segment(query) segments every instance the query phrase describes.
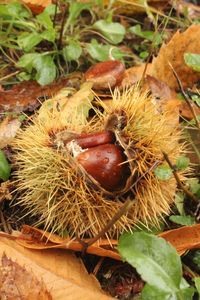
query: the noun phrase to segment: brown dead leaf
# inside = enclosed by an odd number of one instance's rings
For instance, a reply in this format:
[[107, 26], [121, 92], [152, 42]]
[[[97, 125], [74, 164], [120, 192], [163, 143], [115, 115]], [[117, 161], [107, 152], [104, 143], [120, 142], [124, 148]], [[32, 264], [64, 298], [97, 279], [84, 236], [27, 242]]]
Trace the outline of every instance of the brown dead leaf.
[[40, 86], [37, 82], [33, 81], [25, 81], [19, 84], [15, 85], [12, 89], [8, 90], [0, 91], [0, 112], [9, 111], [16, 112], [18, 113], [24, 111], [34, 111], [34, 109], [40, 105], [39, 97], [50, 97], [57, 93], [60, 89], [64, 87], [68, 81], [68, 79], [62, 79], [57, 82], [50, 84], [52, 85]]
[[5, 253], [1, 256], [0, 267], [0, 298], [10, 300], [18, 299], [31, 300], [37, 299], [44, 300], [51, 300], [52, 298], [50, 294], [47, 290], [43, 282], [37, 279], [32, 272], [28, 272], [24, 266], [21, 266], [10, 258], [7, 257]]
[[191, 86], [200, 79], [200, 72], [195, 71], [190, 68], [185, 64], [183, 55], [187, 52], [192, 53], [200, 54], [200, 39], [196, 38], [200, 35], [200, 25], [191, 25], [185, 32], [181, 33], [178, 31], [176, 32], [168, 44], [162, 46], [157, 57], [153, 59], [151, 75], [169, 85], [169, 87], [173, 89], [178, 88], [177, 81], [173, 74], [173, 72], [169, 64], [172, 65], [182, 83], [183, 87], [187, 87]]
[[[64, 239], [54, 234], [49, 233], [27, 225], [22, 226], [22, 234], [17, 238], [17, 242], [21, 245], [27, 248], [34, 249], [49, 249], [53, 248], [60, 249], [65, 249], [82, 252], [83, 246], [79, 241], [75, 239], [71, 239], [68, 237]], [[120, 256], [114, 248], [117, 244], [116, 240], [100, 240], [87, 248], [87, 253], [97, 255], [97, 256], [108, 257], [118, 260], [121, 260]], [[82, 240], [86, 243], [90, 240], [87, 239]]]
[[[180, 112], [181, 116], [185, 118], [186, 119], [190, 120], [194, 118], [194, 117], [186, 101], [181, 101], [180, 106]], [[196, 115], [200, 115], [200, 107], [199, 107], [192, 101], [190, 101], [192, 107], [193, 107], [196, 114]]]
[[[82, 251], [83, 247], [80, 242], [75, 239], [66, 238], [64, 239], [54, 234], [49, 233], [27, 225], [24, 225], [21, 233], [14, 237], [3, 233], [0, 236], [8, 237], [12, 239], [14, 238], [18, 244], [26, 248], [37, 250], [52, 249], [54, 248], [59, 249], [64, 249], [76, 251]], [[196, 224], [192, 226], [184, 226], [180, 228], [167, 231], [163, 232], [158, 235], [163, 238], [175, 247], [179, 255], [183, 254], [188, 250], [196, 248], [200, 248], [200, 224]], [[109, 257], [117, 260], [121, 260], [119, 253], [113, 248], [117, 248], [118, 240], [99, 240], [92, 245], [87, 248], [87, 253], [105, 257]], [[88, 239], [82, 240], [87, 243]]]
[[[144, 72], [146, 65], [145, 63], [141, 64], [142, 65], [132, 67], [126, 70], [125, 71], [122, 82], [120, 85], [121, 88], [134, 85], [136, 83], [141, 80], [144, 73]], [[151, 65], [150, 62], [147, 66], [147, 68], [145, 74], [146, 75], [151, 73]]]
[[21, 122], [17, 119], [12, 119], [8, 117], [6, 117], [0, 124], [0, 149], [4, 148], [5, 147], [11, 143], [21, 125]]
[[[78, 259], [71, 253], [60, 249], [50, 249], [34, 251], [23, 247], [14, 241], [1, 236], [0, 241], [0, 257], [5, 255], [17, 264], [28, 273], [28, 284], [30, 284], [30, 277], [31, 273], [40, 283], [43, 283], [47, 290], [51, 295], [53, 300], [85, 300], [92, 299], [107, 300], [112, 298], [106, 295], [101, 289], [99, 284], [94, 276], [89, 275], [80, 260]], [[39, 296], [34, 298], [28, 298], [24, 300], [31, 300], [42, 299]], [[14, 300], [21, 299], [23, 298], [9, 298], [9, 300]], [[49, 298], [42, 298], [47, 299]]]
[[181, 255], [187, 251], [196, 248], [200, 248], [200, 224], [196, 224], [192, 226], [185, 226], [180, 228], [167, 231], [161, 233], [161, 234], [158, 235], [166, 240], [176, 248], [177, 252]]
[[52, 1], [50, 0], [22, 0], [22, 3], [26, 4], [31, 10], [34, 14], [38, 14], [42, 12], [44, 9], [46, 7], [52, 3]]

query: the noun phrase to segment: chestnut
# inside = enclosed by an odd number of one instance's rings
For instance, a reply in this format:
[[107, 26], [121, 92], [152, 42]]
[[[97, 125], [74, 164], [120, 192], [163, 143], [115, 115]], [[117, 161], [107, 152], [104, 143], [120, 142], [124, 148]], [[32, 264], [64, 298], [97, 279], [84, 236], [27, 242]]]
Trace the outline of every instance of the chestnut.
[[124, 164], [122, 164], [124, 161], [124, 157], [122, 151], [119, 147], [114, 144], [104, 144], [94, 147], [90, 148], [87, 150], [81, 153], [76, 157], [78, 161], [86, 171], [89, 174], [105, 189], [109, 191], [115, 190], [121, 186], [122, 178], [123, 178]]

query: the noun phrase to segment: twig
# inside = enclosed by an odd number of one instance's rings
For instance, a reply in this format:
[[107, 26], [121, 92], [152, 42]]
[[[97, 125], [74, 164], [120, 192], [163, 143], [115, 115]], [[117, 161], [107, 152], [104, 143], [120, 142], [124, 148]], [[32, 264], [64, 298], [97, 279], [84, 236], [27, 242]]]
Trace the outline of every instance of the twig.
[[64, 28], [65, 23], [68, 10], [67, 9], [66, 7], [62, 18], [61, 25], [60, 34], [58, 42], [58, 49], [60, 50], [62, 47], [62, 43]]
[[195, 195], [186, 188], [181, 181], [177, 172], [176, 168], [171, 162], [168, 156], [164, 151], [163, 154], [163, 155], [166, 161], [172, 170], [173, 174], [180, 189], [182, 189], [185, 194], [196, 203], [199, 203], [198, 199], [195, 196]]
[[175, 77], [177, 81], [182, 94], [192, 114], [196, 124], [197, 127], [200, 131], [200, 124], [198, 120], [194, 109], [192, 105], [191, 104], [189, 97], [187, 95], [184, 90], [181, 82], [178, 76], [178, 75], [171, 64], [170, 62], [169, 65], [172, 70]]

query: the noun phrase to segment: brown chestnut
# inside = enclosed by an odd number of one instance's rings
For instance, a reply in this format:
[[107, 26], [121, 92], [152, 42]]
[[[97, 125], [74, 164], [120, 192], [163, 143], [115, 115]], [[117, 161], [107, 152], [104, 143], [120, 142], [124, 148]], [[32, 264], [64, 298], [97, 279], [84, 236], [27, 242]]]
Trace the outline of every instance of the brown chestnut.
[[87, 148], [89, 148], [104, 144], [113, 143], [115, 139], [114, 137], [114, 133], [110, 131], [102, 131], [104, 132], [94, 133], [83, 133], [81, 134], [75, 139], [79, 146], [84, 149]]
[[124, 159], [123, 154], [120, 148], [113, 144], [103, 144], [105, 145], [100, 145], [96, 147], [93, 147], [79, 154], [77, 157], [78, 162], [80, 163], [87, 172], [89, 174], [105, 189], [109, 191], [115, 190], [121, 186], [121, 182], [123, 177], [124, 165], [123, 163]]
[[107, 61], [98, 63], [91, 67], [86, 71], [85, 76], [86, 81], [90, 81], [93, 82], [93, 88], [97, 90], [103, 90], [115, 87], [116, 86], [122, 81], [125, 70], [125, 66], [124, 65], [121, 61], [117, 60], [111, 60]]

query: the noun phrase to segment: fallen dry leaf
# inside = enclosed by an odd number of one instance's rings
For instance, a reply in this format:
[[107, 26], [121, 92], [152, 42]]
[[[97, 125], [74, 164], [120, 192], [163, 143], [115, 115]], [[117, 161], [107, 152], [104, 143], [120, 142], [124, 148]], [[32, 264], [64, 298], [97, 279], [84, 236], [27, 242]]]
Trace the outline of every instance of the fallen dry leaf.
[[191, 25], [185, 32], [181, 33], [177, 31], [167, 45], [163, 44], [161, 48], [157, 57], [153, 60], [152, 64], [152, 68], [151, 75], [169, 85], [170, 88], [178, 88], [178, 84], [176, 79], [173, 74], [173, 72], [169, 64], [171, 64], [176, 72], [179, 78], [182, 83], [183, 87], [187, 87], [191, 86], [200, 79], [200, 73], [193, 70], [185, 64], [183, 56], [185, 52], [190, 53], [200, 54], [200, 40], [196, 37], [200, 35], [200, 25]]
[[7, 117], [0, 123], [0, 149], [4, 148], [5, 147], [11, 143], [21, 125], [21, 123], [18, 119], [14, 119]]
[[[77, 239], [72, 239], [68, 238], [64, 239], [54, 234], [49, 233], [27, 225], [24, 225], [22, 229], [21, 235], [17, 236], [17, 243], [24, 246], [25, 248], [36, 249], [51, 249], [49, 248], [66, 249], [76, 251], [82, 251], [83, 247]], [[188, 250], [195, 248], [200, 248], [200, 223], [192, 226], [184, 226], [180, 228], [167, 231], [163, 232], [158, 235], [166, 240], [175, 247], [180, 256]], [[121, 260], [120, 256], [116, 249], [118, 242], [117, 240], [105, 240], [103, 239], [96, 242], [91, 246], [87, 247], [87, 253], [105, 257], [109, 257], [117, 260]], [[87, 239], [82, 240], [87, 243], [89, 240]]]
[[181, 255], [187, 251], [196, 248], [200, 248], [200, 224], [196, 224], [192, 226], [184, 226], [177, 229], [173, 229], [168, 231], [162, 232], [162, 233], [158, 235], [166, 240], [176, 248], [177, 252]]
[[0, 265], [0, 298], [3, 299], [13, 300], [15, 299], [32, 300], [36, 299], [45, 300], [52, 300], [51, 294], [47, 290], [45, 286], [43, 280], [39, 281], [32, 272], [28, 272], [24, 266], [21, 266], [10, 258], [7, 257], [5, 253], [1, 256]]
[[8, 90], [0, 91], [0, 112], [9, 111], [16, 112], [18, 113], [24, 111], [34, 111], [40, 104], [40, 97], [50, 97], [54, 95], [62, 88], [68, 83], [68, 79], [62, 79], [57, 82], [52, 83], [51, 85], [41, 86], [35, 81], [25, 81], [19, 84], [15, 85], [12, 89]]
[[46, 7], [52, 3], [52, 1], [50, 0], [22, 0], [22, 3], [26, 4], [31, 10], [34, 14], [38, 14], [42, 12], [44, 9]]
[[[82, 263], [71, 253], [58, 249], [50, 249], [34, 251], [29, 249], [26, 249], [18, 244], [14, 241], [1, 236], [0, 241], [0, 257], [6, 256], [27, 271], [29, 275], [32, 274], [39, 282], [43, 282], [47, 290], [51, 295], [53, 300], [71, 300], [69, 299], [78, 300], [80, 299], [85, 300], [92, 299], [107, 300], [112, 298], [106, 295], [100, 288], [100, 286], [95, 277], [88, 274]], [[43, 299], [36, 297], [27, 299], [30, 300]], [[15, 300], [20, 298], [9, 298], [9, 300]]]
[[[144, 72], [146, 65], [145, 63], [141, 64], [142, 65], [132, 67], [126, 70], [125, 71], [122, 82], [120, 85], [121, 88], [128, 86], [130, 86], [136, 83], [141, 80], [144, 73]], [[145, 73], [145, 76], [151, 73], [151, 66], [150, 62], [147, 66]]]
[[[33, 227], [26, 225], [22, 226], [22, 234], [17, 238], [17, 242], [21, 245], [27, 248], [34, 249], [48, 249], [52, 248], [61, 249], [65, 249], [82, 252], [83, 246], [78, 240], [74, 239], [66, 238], [62, 238], [57, 235], [48, 233]], [[121, 260], [121, 258], [117, 251], [113, 248], [117, 245], [117, 240], [100, 240], [95, 243], [87, 248], [87, 253], [97, 255], [97, 256], [108, 257], [118, 260]], [[90, 240], [87, 239], [82, 240], [86, 243]]]

